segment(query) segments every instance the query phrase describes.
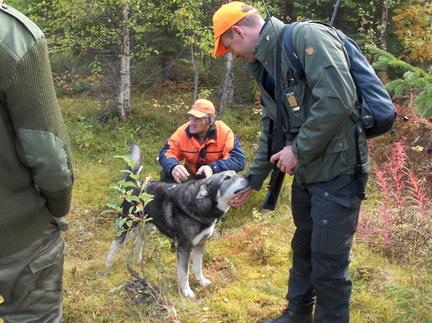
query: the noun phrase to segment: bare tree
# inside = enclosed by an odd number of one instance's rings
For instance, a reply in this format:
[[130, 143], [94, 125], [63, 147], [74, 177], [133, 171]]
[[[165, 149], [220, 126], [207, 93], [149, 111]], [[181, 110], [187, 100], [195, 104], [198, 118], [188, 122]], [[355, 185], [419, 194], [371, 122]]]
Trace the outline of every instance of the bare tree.
[[131, 84], [130, 79], [130, 63], [131, 59], [130, 54], [130, 42], [128, 21], [129, 19], [129, 5], [127, 0], [126, 0], [123, 7], [123, 14], [122, 43], [122, 47], [120, 55], [120, 74], [118, 88], [117, 110], [117, 114], [120, 119], [125, 120], [130, 108], [130, 88]]
[[195, 58], [194, 48], [193, 44], [190, 45], [191, 53], [191, 58], [193, 66], [194, 72], [194, 83], [193, 98], [193, 102], [197, 100], [200, 72], [198, 64]]
[[232, 105], [234, 96], [234, 80], [232, 68], [233, 66], [233, 54], [229, 53], [225, 55], [225, 67], [226, 67], [222, 88], [222, 92], [220, 105], [219, 109], [218, 114], [223, 114], [225, 107], [228, 107]]
[[380, 35], [379, 40], [380, 44], [380, 48], [384, 50], [387, 50], [387, 44], [386, 40], [387, 34], [388, 16], [389, 8], [389, 1], [387, 0], [377, 0], [378, 7], [380, 8], [381, 12], [381, 18]]

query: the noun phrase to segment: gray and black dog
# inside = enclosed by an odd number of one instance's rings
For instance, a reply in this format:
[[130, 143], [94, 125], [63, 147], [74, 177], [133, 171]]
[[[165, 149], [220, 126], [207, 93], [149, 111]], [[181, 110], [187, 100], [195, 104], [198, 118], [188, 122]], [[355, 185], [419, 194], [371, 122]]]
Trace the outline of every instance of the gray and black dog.
[[[250, 183], [246, 176], [239, 176], [233, 171], [226, 171], [212, 175], [208, 178], [197, 180], [190, 180], [181, 184], [177, 184], [161, 182], [151, 182], [147, 187], [147, 193], [153, 195], [153, 199], [145, 205], [144, 214], [149, 217], [152, 224], [162, 233], [172, 239], [176, 250], [177, 266], [177, 275], [181, 294], [187, 297], [196, 296], [189, 286], [188, 272], [190, 255], [192, 254], [192, 270], [196, 279], [200, 285], [204, 287], [210, 285], [211, 281], [205, 278], [202, 272], [202, 261], [206, 242], [213, 233], [217, 220], [224, 216], [230, 207], [230, 201], [250, 188]], [[135, 164], [131, 171], [135, 173], [140, 167], [141, 154], [138, 145], [132, 145], [131, 156]], [[113, 241], [112, 246], [107, 258], [107, 264], [111, 264], [116, 248], [125, 241], [127, 232]], [[133, 212], [133, 204], [125, 200], [122, 206], [123, 211], [118, 217], [124, 217]]]

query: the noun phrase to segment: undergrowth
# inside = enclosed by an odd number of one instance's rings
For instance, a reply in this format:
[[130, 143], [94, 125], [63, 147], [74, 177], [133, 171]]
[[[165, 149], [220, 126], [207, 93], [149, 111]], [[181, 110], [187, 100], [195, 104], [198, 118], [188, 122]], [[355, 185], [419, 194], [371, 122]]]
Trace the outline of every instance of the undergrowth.
[[[379, 163], [374, 163], [373, 171], [371, 175], [371, 186], [376, 190], [375, 205], [364, 210], [358, 229], [358, 237], [376, 251], [384, 253], [391, 259], [404, 262], [416, 263], [422, 267], [431, 267], [432, 259], [432, 196], [430, 174], [424, 171], [425, 165], [430, 172], [430, 153], [427, 141], [420, 141], [421, 137], [432, 138], [432, 127], [428, 121], [413, 114], [408, 117], [404, 114], [405, 121], [396, 123], [394, 132], [388, 135], [393, 137], [394, 141], [380, 148], [374, 142], [371, 149], [373, 157], [377, 155], [376, 149], [381, 154]], [[419, 159], [418, 154], [424, 155], [425, 160]], [[404, 113], [407, 108], [402, 111], [399, 106], [399, 114]]]
[[[118, 202], [120, 196], [108, 187], [121, 179], [124, 162], [113, 157], [126, 154], [132, 142], [138, 143], [143, 152], [143, 164], [142, 177], [158, 178], [159, 166], [156, 157], [165, 140], [186, 118], [185, 113], [190, 103], [182, 96], [151, 99], [134, 96], [132, 116], [124, 124], [114, 119], [102, 124], [96, 121], [98, 103], [89, 98], [64, 98], [60, 100], [72, 143], [76, 176], [72, 211], [69, 216], [70, 230], [66, 232], [64, 322], [255, 322], [277, 315], [284, 308], [291, 251], [290, 242], [294, 228], [290, 214], [290, 177], [287, 177], [277, 209], [273, 212], [262, 212], [259, 207], [265, 192], [254, 192], [244, 207], [231, 210], [217, 226], [217, 231], [207, 245], [204, 261], [204, 274], [214, 282], [210, 287], [202, 288], [191, 279], [192, 288], [196, 291], [197, 299], [191, 300], [179, 296], [175, 268], [175, 257], [169, 240], [155, 232], [148, 234], [144, 250], [145, 263], [136, 262], [132, 269], [139, 273], [139, 279], [133, 278], [126, 267], [126, 259], [133, 249], [131, 241], [120, 250], [112, 267], [108, 270], [103, 263], [115, 234], [115, 214], [101, 214], [107, 203]], [[379, 217], [383, 203], [387, 203], [391, 214], [396, 209], [397, 219], [401, 218], [391, 199], [387, 202], [372, 173], [369, 188], [369, 200], [364, 204], [362, 219], [368, 220], [373, 217], [377, 220], [371, 227], [368, 243], [360, 235], [354, 245], [350, 272], [353, 278], [351, 322], [431, 322], [432, 276], [429, 268], [414, 257], [398, 257], [397, 244], [385, 245], [380, 232], [372, 230], [385, 227]], [[250, 162], [259, 131], [259, 114], [253, 113], [251, 107], [236, 107], [226, 110], [221, 118], [236, 132]], [[419, 211], [413, 199], [429, 192], [422, 181], [426, 172], [416, 172], [408, 160], [406, 165], [417, 177], [417, 189], [408, 172], [402, 171], [407, 215]], [[374, 151], [393, 146], [382, 137], [382, 142], [374, 142]], [[377, 170], [387, 171], [385, 152], [381, 150], [382, 159]], [[404, 144], [404, 150], [411, 152], [411, 145]], [[385, 173], [386, 181], [391, 184], [391, 175]], [[389, 241], [395, 237], [395, 232], [390, 232]], [[421, 242], [420, 237], [406, 242]], [[411, 253], [409, 248], [399, 254]], [[403, 236], [399, 236], [399, 242], [403, 243]]]

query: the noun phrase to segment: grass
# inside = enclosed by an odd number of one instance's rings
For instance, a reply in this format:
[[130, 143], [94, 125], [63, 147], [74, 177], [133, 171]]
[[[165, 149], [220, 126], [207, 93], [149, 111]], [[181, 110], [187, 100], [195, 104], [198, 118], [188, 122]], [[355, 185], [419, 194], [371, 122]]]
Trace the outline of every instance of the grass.
[[[185, 120], [186, 107], [174, 97], [159, 101], [137, 98], [132, 116], [124, 123], [114, 120], [101, 124], [94, 120], [99, 106], [90, 98], [62, 98], [60, 102], [72, 142], [76, 178], [72, 211], [69, 217], [70, 229], [65, 235], [67, 243], [65, 266], [65, 295], [64, 302], [65, 322], [254, 322], [277, 315], [284, 306], [290, 260], [290, 242], [294, 228], [290, 215], [289, 200], [289, 179], [285, 184], [279, 206], [275, 212], [263, 212], [258, 208], [265, 192], [255, 192], [244, 207], [230, 211], [227, 216], [218, 226], [217, 233], [208, 244], [204, 261], [204, 274], [214, 283], [204, 290], [191, 280], [192, 288], [198, 297], [192, 300], [179, 297], [175, 269], [175, 256], [167, 239], [157, 234], [151, 234], [146, 241], [144, 269], [135, 265], [165, 297], [159, 305], [148, 301], [134, 303], [143, 299], [144, 290], [126, 288], [132, 279], [126, 268], [125, 258], [132, 248], [130, 243], [120, 251], [112, 268], [108, 269], [104, 266], [105, 256], [115, 235], [114, 230], [115, 215], [101, 215], [107, 203], [118, 200], [118, 196], [109, 188], [110, 184], [120, 179], [124, 163], [113, 156], [126, 154], [131, 142], [137, 142], [144, 151], [144, 174], [157, 178], [159, 167], [156, 157], [166, 138]], [[371, 250], [364, 244], [355, 243], [352, 254], [351, 275], [353, 279], [351, 322], [432, 322], [432, 276], [430, 271], [417, 269], [414, 265], [397, 263]], [[236, 107], [225, 112], [223, 119], [236, 132], [251, 161], [259, 128], [259, 116], [253, 113], [251, 107]], [[371, 200], [365, 207], [374, 207]]]

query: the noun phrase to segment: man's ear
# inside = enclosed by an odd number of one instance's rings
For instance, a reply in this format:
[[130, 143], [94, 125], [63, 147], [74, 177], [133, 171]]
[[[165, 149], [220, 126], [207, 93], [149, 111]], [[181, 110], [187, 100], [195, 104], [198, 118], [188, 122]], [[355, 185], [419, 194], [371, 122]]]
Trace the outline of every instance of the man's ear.
[[202, 184], [200, 187], [200, 189], [196, 197], [197, 199], [201, 199], [207, 197], [208, 195], [208, 191], [207, 186], [206, 184]]
[[242, 28], [236, 25], [235, 25], [231, 27], [231, 29], [233, 33], [233, 34], [237, 34], [239, 37], [244, 38], [244, 32]]

